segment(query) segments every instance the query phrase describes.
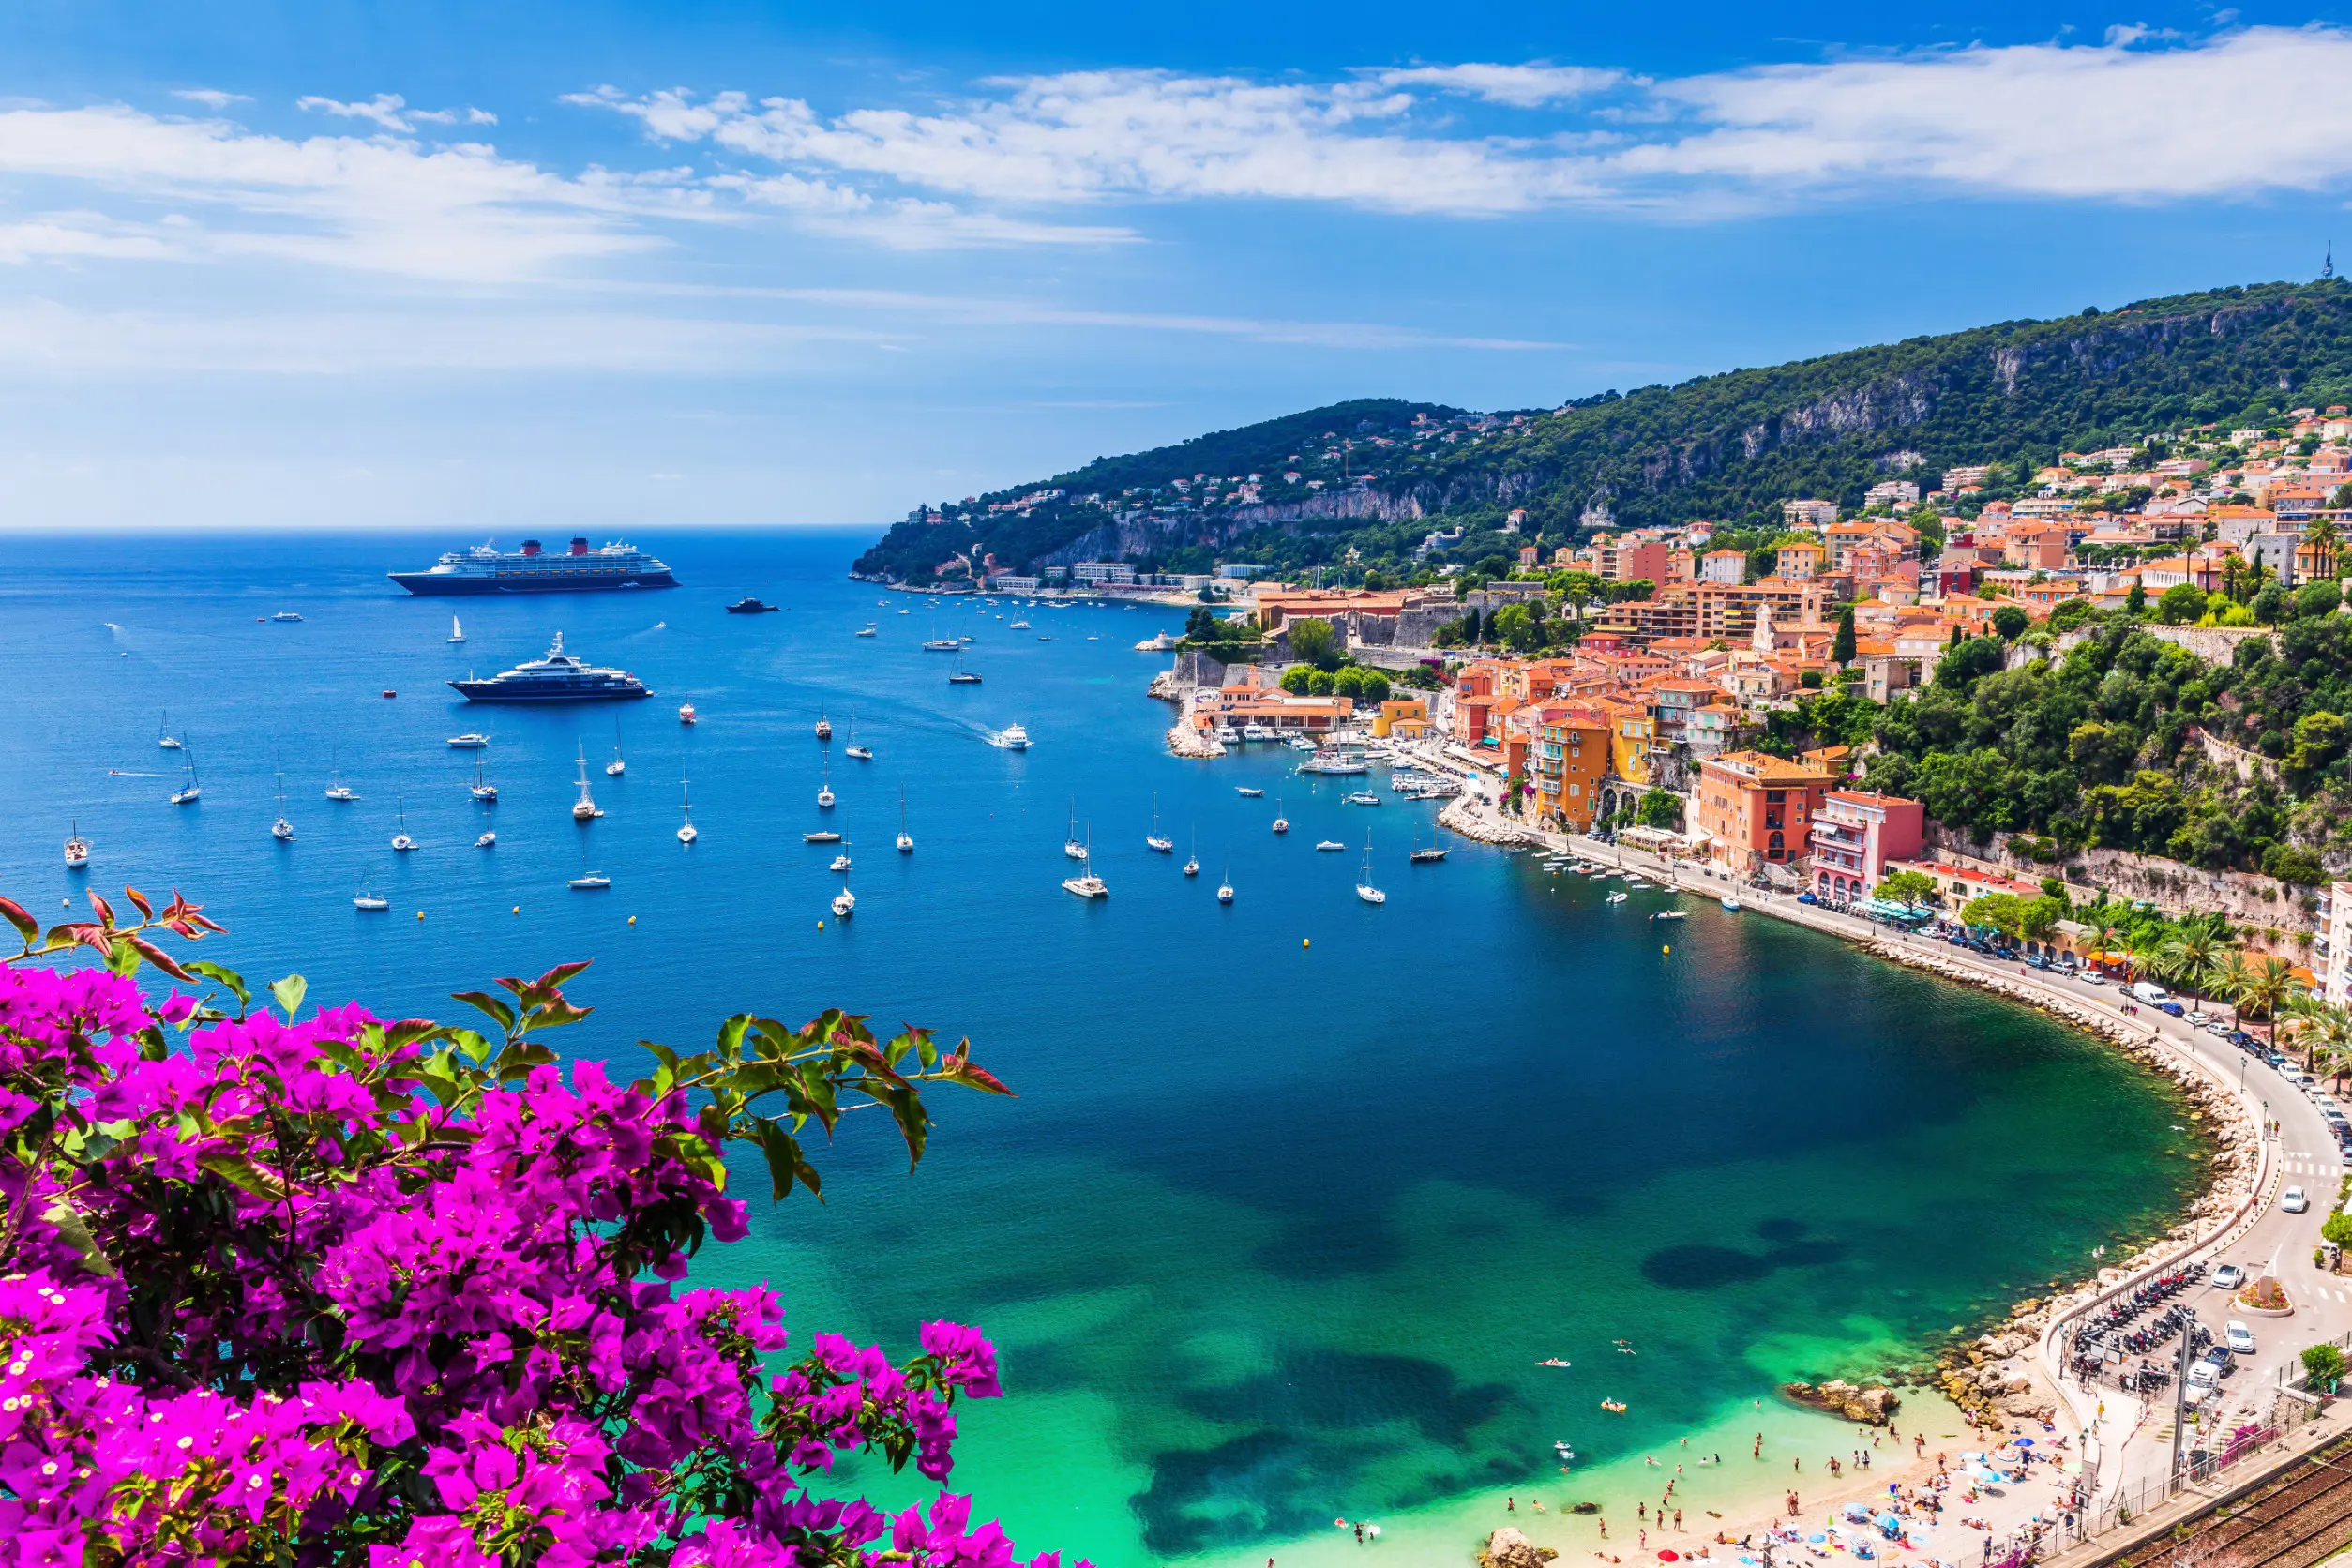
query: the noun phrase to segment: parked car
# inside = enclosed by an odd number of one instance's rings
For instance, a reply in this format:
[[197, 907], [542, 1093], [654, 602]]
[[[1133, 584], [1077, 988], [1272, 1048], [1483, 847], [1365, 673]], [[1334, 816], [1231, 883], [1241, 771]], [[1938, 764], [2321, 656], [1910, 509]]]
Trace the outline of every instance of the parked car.
[[2212, 1391], [2217, 1385], [2221, 1375], [2220, 1370], [2211, 1361], [2200, 1360], [2192, 1365], [2188, 1375], [2188, 1381], [2193, 1390]]
[[2228, 1291], [2235, 1291], [2245, 1283], [2244, 1270], [2239, 1265], [2232, 1263], [2224, 1263], [2215, 1270], [2211, 1277], [2213, 1288]]
[[2224, 1342], [2233, 1354], [2254, 1354], [2255, 1349], [2254, 1336], [2244, 1322], [2238, 1320], [2228, 1320], [2224, 1329]]
[[1810, 906], [1817, 905], [1819, 901], [1814, 894], [1808, 891], [1799, 895], [1796, 900], [1799, 904]]
[[2176, 1018], [2185, 1017], [2185, 1010], [2181, 1004], [2176, 1002], [2167, 1001], [2156, 1004], [2159, 1011]]
[[2213, 1016], [2200, 1010], [2193, 1010], [2186, 1014], [2187, 1020], [2194, 1027], [2204, 1028], [2214, 1021]]
[[2283, 1194], [2280, 1201], [2281, 1207], [2286, 1213], [2300, 1214], [2308, 1211], [2310, 1204], [2308, 1197], [2300, 1185], [2287, 1187]]
[[2139, 981], [2130, 987], [2131, 995], [2143, 1003], [2153, 1005], [2169, 1001], [2169, 992], [2163, 988], [2148, 981]]
[[2087, 969], [2080, 977], [2086, 985], [2100, 986], [2105, 984], [2105, 978], [2102, 972], [2095, 969]]

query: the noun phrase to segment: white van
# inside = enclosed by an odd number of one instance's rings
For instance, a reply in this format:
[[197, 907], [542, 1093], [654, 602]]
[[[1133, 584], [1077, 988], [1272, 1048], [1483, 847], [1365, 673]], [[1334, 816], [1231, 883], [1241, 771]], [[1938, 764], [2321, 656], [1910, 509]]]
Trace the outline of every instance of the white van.
[[2152, 1005], [2161, 1003], [2170, 1000], [2169, 994], [2164, 988], [2146, 981], [2133, 983], [2130, 988], [2132, 993], [2137, 1000]]

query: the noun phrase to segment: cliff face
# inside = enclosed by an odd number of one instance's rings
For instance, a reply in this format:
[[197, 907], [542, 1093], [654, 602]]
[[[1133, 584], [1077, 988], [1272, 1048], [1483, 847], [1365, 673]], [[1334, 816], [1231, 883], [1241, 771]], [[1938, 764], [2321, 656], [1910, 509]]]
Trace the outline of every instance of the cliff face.
[[[1129, 457], [1102, 460], [1048, 482], [1066, 496], [1010, 519], [961, 514], [951, 528], [903, 522], [860, 564], [861, 570], [926, 575], [950, 541], [995, 552], [1002, 563], [1061, 564], [1099, 556], [1136, 559], [1191, 544], [1220, 550], [1253, 535], [1335, 535], [1526, 508], [1531, 530], [1560, 537], [1579, 528], [1709, 520], [1775, 521], [1780, 500], [1808, 494], [1857, 505], [1868, 485], [1895, 473], [1932, 478], [1943, 466], [2112, 444], [2174, 427], [2264, 417], [2284, 400], [2352, 399], [2352, 286], [2336, 281], [2220, 290], [2058, 320], [2013, 322], [1593, 399], [1494, 428], [1474, 440], [1414, 449], [1414, 415], [1451, 416], [1459, 411], [1379, 399], [1332, 406]], [[1259, 500], [1111, 520], [1125, 488], [1169, 485], [1206, 473], [1269, 472]], [[1333, 466], [1319, 490], [1281, 490], [1271, 475], [1345, 440], [1354, 475]]]

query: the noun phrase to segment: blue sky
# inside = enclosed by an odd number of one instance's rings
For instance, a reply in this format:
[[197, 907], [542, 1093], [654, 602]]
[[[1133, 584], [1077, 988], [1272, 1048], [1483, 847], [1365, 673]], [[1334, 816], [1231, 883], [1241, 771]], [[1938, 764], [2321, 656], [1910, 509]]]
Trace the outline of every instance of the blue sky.
[[2352, 246], [2352, 37], [2336, 9], [1756, 7], [1596, 8], [1445, 4], [929, 5], [808, 6], [125, 4], [23, 0], [0, 20], [0, 527], [417, 525], [455, 535], [713, 523], [881, 523], [914, 505], [1342, 397], [1379, 394], [1512, 408], [1890, 339], [2225, 282], [2312, 276], [2330, 236]]

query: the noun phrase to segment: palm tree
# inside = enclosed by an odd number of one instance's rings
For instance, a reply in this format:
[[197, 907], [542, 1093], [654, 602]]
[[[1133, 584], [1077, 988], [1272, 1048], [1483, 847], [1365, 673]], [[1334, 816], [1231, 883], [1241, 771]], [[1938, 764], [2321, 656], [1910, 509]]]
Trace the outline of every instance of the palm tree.
[[2312, 1037], [2315, 1054], [2328, 1064], [2328, 1075], [2341, 1086], [2352, 1067], [2352, 1012], [2312, 998], [2316, 1006], [2316, 1017], [2312, 1026]]
[[2164, 944], [2160, 937], [2148, 930], [2134, 931], [2128, 939], [2126, 950], [2133, 976], [2138, 977], [2155, 972], [2164, 961]]
[[2202, 1002], [2205, 977], [2225, 945], [2225, 942], [2202, 923], [2193, 922], [2183, 926], [2179, 934], [2164, 944], [2164, 955], [2167, 978], [2190, 990], [2194, 1001]]
[[2297, 990], [2293, 976], [2293, 967], [2286, 959], [2273, 956], [2266, 956], [2251, 963], [2249, 975], [2239, 995], [2240, 1008], [2259, 1012], [2269, 1020], [2271, 1049], [2277, 1049], [2278, 1011]]
[[2102, 962], [2112, 962], [2114, 947], [2118, 937], [2121, 934], [2121, 928], [2113, 918], [2102, 914], [2090, 922], [2090, 938]]
[[2305, 542], [2313, 549], [2315, 567], [2310, 575], [2314, 580], [2336, 577], [2336, 549], [2340, 541], [2340, 535], [2337, 525], [2331, 518], [2322, 515], [2314, 518], [2305, 530]]
[[2252, 970], [2242, 950], [2227, 948], [2213, 961], [2204, 979], [2208, 994], [2227, 1000], [2231, 1003], [2238, 1025], [2242, 1026], [2245, 1013], [2243, 992], [2252, 976]]

